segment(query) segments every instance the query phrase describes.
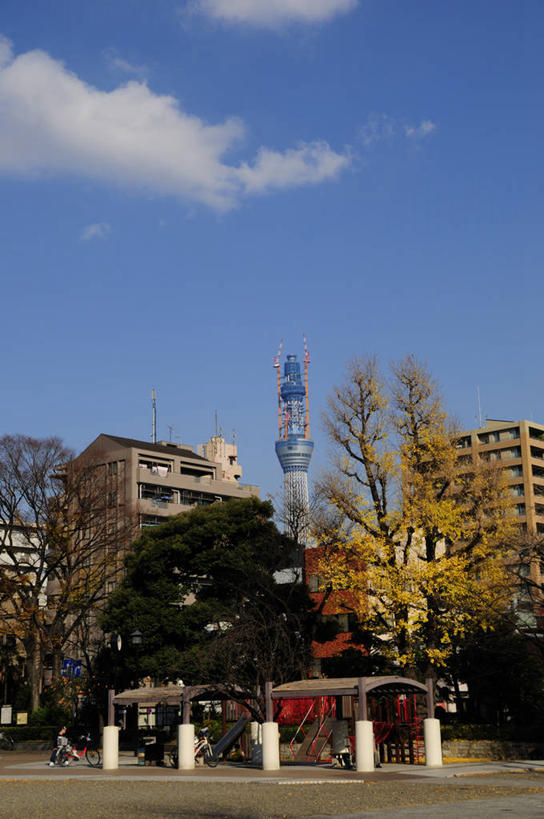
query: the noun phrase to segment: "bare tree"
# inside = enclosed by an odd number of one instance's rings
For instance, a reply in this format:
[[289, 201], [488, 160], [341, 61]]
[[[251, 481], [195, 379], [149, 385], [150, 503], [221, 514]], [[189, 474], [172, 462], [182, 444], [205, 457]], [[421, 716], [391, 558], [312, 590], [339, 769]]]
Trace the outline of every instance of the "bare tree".
[[21, 435], [0, 438], [0, 632], [13, 634], [26, 658], [32, 709], [38, 707], [45, 655], [52, 657], [53, 678], [60, 676], [62, 658], [94, 616], [121, 571], [124, 549], [134, 531], [130, 512], [119, 505], [117, 495], [108, 482], [107, 465], [74, 457], [58, 438], [36, 439]]

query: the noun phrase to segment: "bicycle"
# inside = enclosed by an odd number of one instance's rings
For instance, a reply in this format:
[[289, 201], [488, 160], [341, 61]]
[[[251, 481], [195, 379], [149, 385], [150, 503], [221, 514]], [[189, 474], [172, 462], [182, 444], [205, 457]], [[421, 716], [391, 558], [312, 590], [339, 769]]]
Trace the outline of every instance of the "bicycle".
[[[219, 759], [214, 756], [213, 750], [209, 740], [209, 729], [206, 727], [200, 730], [197, 737], [195, 737], [194, 752], [195, 760], [201, 756], [207, 766], [214, 768], [218, 765]], [[172, 750], [169, 754], [169, 762], [171, 766], [177, 768], [178, 762], [178, 755], [177, 750]]]
[[82, 735], [79, 740], [80, 745], [84, 743], [84, 747], [80, 750], [70, 744], [60, 747], [57, 752], [55, 760], [55, 765], [62, 766], [68, 766], [74, 761], [79, 761], [84, 757], [88, 764], [92, 767], [98, 767], [101, 762], [101, 757], [99, 749], [87, 747], [91, 740], [90, 735], [86, 735]]
[[15, 743], [13, 739], [10, 735], [3, 733], [5, 732], [0, 732], [0, 749], [3, 750], [13, 751], [15, 748]]

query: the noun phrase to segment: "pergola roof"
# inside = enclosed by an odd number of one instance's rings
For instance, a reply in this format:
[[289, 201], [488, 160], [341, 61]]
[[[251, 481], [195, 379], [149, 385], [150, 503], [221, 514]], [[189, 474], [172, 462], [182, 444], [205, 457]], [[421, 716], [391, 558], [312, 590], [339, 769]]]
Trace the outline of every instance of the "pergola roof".
[[220, 685], [179, 686], [172, 683], [166, 686], [148, 687], [126, 690], [115, 695], [113, 702], [117, 705], [129, 705], [136, 704], [144, 706], [154, 706], [158, 704], [175, 705], [180, 706], [185, 698], [192, 701], [205, 700], [227, 700], [232, 698], [236, 692], [239, 696], [244, 696], [243, 689], [227, 689]]
[[[336, 678], [326, 679], [316, 678], [296, 681], [278, 686], [272, 690], [272, 699], [280, 699], [327, 696], [358, 696], [358, 684], [359, 678]], [[364, 677], [366, 694], [393, 695], [412, 693], [427, 693], [427, 686], [415, 680], [396, 676]]]

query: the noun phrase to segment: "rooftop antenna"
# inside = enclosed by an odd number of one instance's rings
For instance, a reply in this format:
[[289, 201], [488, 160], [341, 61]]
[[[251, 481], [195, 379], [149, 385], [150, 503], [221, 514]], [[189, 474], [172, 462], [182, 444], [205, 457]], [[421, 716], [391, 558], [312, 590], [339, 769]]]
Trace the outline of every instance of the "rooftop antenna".
[[236, 441], [236, 430], [234, 427], [232, 430], [232, 444], [235, 445]]
[[281, 440], [282, 434], [282, 417], [281, 394], [281, 384], [280, 363], [280, 359], [281, 351], [283, 343], [283, 337], [280, 341], [278, 352], [273, 361], [273, 365], [277, 372], [277, 379], [278, 401], [278, 417], [279, 437]]
[[478, 385], [477, 387], [477, 393], [478, 411], [478, 415], [479, 425], [480, 429], [483, 425], [482, 418], [481, 406], [480, 395], [480, 389]]
[[156, 443], [156, 393], [154, 387], [151, 392], [152, 408], [152, 443]]
[[215, 435], [217, 438], [218, 434], [218, 414], [216, 409], [215, 411]]
[[310, 362], [310, 355], [305, 334], [303, 334], [304, 348], [304, 362], [305, 384], [305, 401], [306, 409], [304, 430], [305, 428], [304, 436], [307, 440], [310, 438], [309, 409], [309, 399], [308, 376], [308, 369]]
[[168, 425], [169, 433], [169, 440], [171, 443], [172, 439], [172, 435], [174, 428], [172, 425]]

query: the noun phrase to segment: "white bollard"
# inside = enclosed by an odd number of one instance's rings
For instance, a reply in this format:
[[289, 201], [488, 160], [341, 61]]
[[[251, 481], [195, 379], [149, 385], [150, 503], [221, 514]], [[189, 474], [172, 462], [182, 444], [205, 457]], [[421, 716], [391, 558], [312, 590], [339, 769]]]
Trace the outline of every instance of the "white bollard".
[[250, 722], [250, 745], [251, 753], [250, 755], [251, 763], [255, 765], [262, 765], [262, 725], [255, 721]]
[[279, 770], [280, 766], [279, 743], [279, 732], [278, 725], [274, 722], [265, 722], [262, 726], [262, 764], [263, 770]]
[[178, 726], [178, 770], [187, 770], [194, 769], [195, 765], [194, 750], [194, 743], [195, 733], [193, 724], [182, 724]]
[[372, 721], [366, 720], [359, 720], [355, 722], [355, 754], [356, 770], [359, 772], [369, 772], [374, 770], [374, 734]]
[[431, 767], [442, 767], [442, 754], [441, 743], [440, 720], [432, 718], [426, 718], [424, 721], [424, 738], [426, 766]]
[[105, 726], [103, 732], [103, 755], [102, 768], [105, 770], [114, 770], [119, 768], [119, 755], [118, 751], [119, 741], [119, 730], [118, 726], [111, 725], [109, 726]]

